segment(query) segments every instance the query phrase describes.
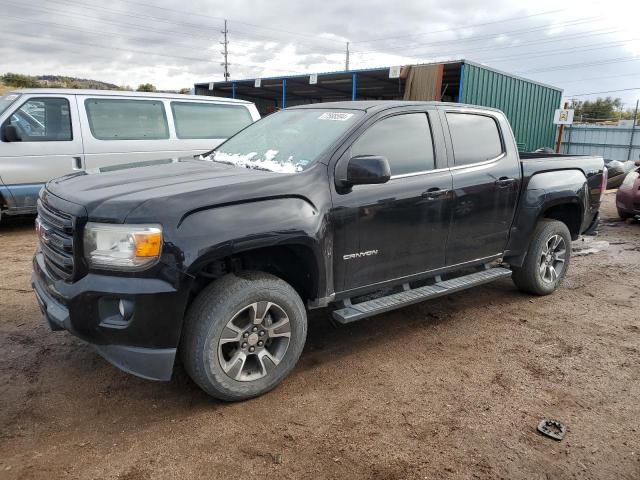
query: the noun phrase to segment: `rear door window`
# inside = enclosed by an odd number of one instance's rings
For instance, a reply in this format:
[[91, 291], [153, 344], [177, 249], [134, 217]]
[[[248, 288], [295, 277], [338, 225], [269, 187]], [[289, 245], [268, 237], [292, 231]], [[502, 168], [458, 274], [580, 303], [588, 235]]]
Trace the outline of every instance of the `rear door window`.
[[65, 98], [31, 98], [24, 103], [21, 107], [12, 114], [9, 120], [10, 124], [16, 127], [23, 142], [50, 141], [70, 141], [73, 139], [71, 122], [69, 101]]
[[253, 122], [252, 116], [246, 107], [239, 105], [228, 105], [211, 103], [185, 102], [174, 101], [171, 105], [177, 137], [181, 139], [213, 139], [228, 138]]
[[164, 103], [159, 100], [105, 99], [95, 98], [85, 100], [85, 107], [91, 132], [94, 138], [101, 140], [157, 140], [169, 138], [169, 131]]
[[494, 118], [486, 115], [447, 112], [446, 116], [453, 145], [455, 164], [456, 166], [472, 164], [494, 159], [500, 156], [504, 151], [498, 126]]
[[422, 172], [434, 169], [435, 158], [432, 137], [428, 118], [426, 113], [411, 113], [397, 115], [382, 119], [368, 128], [352, 146], [351, 156], [372, 155], [386, 157], [389, 163], [392, 176]]

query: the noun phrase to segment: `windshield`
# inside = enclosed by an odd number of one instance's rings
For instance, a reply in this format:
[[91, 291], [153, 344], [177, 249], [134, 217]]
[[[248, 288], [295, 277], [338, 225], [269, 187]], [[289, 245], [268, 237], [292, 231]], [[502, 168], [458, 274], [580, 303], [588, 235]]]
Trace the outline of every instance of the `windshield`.
[[284, 173], [300, 172], [311, 166], [326, 149], [353, 125], [364, 112], [356, 110], [295, 109], [279, 111], [251, 125], [221, 145], [204, 159], [246, 167]]
[[18, 94], [12, 93], [14, 94], [8, 94], [1, 97], [0, 98], [0, 115], [12, 104], [15, 102], [20, 95]]

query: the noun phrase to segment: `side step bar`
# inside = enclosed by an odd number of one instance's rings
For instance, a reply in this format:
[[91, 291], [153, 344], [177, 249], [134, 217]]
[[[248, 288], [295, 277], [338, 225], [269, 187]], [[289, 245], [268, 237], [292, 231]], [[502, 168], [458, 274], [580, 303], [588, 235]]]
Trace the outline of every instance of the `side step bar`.
[[361, 319], [434, 298], [440, 297], [499, 279], [511, 276], [511, 270], [499, 267], [489, 269], [444, 281], [438, 281], [431, 285], [410, 289], [397, 293], [352, 305], [350, 300], [343, 301], [345, 306], [332, 312], [333, 318], [338, 322], [344, 324], [350, 323]]

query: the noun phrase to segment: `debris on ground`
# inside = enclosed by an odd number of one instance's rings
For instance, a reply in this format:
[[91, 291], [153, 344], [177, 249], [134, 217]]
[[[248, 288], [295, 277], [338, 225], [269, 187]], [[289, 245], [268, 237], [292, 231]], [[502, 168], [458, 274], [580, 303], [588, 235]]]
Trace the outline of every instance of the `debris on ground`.
[[555, 440], [560, 441], [563, 439], [566, 432], [566, 426], [560, 422], [556, 420], [548, 419], [542, 419], [538, 425], [537, 430], [544, 435]]

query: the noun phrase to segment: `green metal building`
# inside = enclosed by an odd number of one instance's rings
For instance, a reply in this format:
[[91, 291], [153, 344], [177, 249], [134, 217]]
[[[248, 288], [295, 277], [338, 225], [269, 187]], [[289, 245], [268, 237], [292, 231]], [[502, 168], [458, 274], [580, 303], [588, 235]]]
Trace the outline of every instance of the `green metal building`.
[[217, 82], [195, 84], [195, 94], [237, 98], [254, 102], [262, 115], [290, 106], [331, 101], [384, 99], [437, 100], [493, 107], [504, 111], [510, 121], [520, 149], [529, 151], [544, 147], [553, 147], [556, 129], [553, 120], [554, 109], [561, 107], [562, 89], [516, 76], [467, 60], [449, 62], [333, 72]]

